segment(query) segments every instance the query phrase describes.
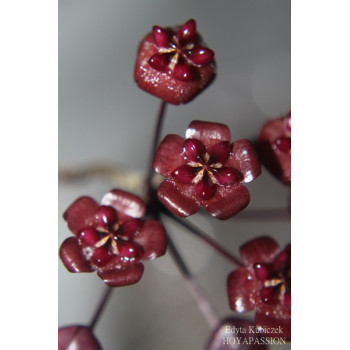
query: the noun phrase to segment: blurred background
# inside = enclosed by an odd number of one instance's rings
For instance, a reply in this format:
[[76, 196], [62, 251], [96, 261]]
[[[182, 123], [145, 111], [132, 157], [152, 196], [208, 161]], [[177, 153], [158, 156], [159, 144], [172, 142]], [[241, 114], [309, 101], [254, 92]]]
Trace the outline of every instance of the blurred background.
[[[132, 79], [136, 51], [140, 41], [153, 25], [166, 26], [181, 25], [191, 18], [196, 19], [197, 27], [208, 46], [216, 52], [217, 76], [214, 83], [187, 105], [168, 106], [162, 134], [174, 133], [182, 136], [190, 122], [195, 119], [222, 122], [230, 127], [233, 140], [241, 138], [255, 139], [266, 120], [286, 114], [290, 109], [291, 71], [290, 0], [221, 0], [215, 1], [171, 0], [60, 0], [58, 4], [59, 14], [59, 208], [59, 246], [70, 233], [61, 217], [65, 209], [80, 195], [90, 195], [99, 201], [104, 193], [117, 186], [140, 195], [140, 180], [147, 166], [154, 125], [160, 100], [139, 89]], [[146, 262], [144, 275], [137, 285], [115, 289], [106, 309], [96, 328], [96, 334], [105, 350], [142, 350], [203, 349], [211, 331], [168, 254], [152, 262]], [[234, 266], [172, 223], [165, 221], [167, 229], [221, 318], [235, 314], [229, 309], [226, 293], [226, 278]], [[227, 221], [219, 221], [199, 213], [188, 219], [204, 229], [219, 242], [238, 255], [239, 246], [251, 238], [264, 234], [274, 237], [282, 247], [290, 241], [290, 220], [284, 216], [271, 220], [267, 218], [253, 219], [243, 212]], [[70, 274], [59, 261], [59, 326], [88, 323], [106, 285], [94, 274]], [[246, 212], [265, 209], [289, 209], [290, 189], [279, 182], [263, 168], [263, 175], [247, 186], [251, 194], [251, 201]], [[254, 312], [242, 315], [247, 319], [253, 319]], [[279, 346], [275, 349], [289, 349], [291, 345]]]

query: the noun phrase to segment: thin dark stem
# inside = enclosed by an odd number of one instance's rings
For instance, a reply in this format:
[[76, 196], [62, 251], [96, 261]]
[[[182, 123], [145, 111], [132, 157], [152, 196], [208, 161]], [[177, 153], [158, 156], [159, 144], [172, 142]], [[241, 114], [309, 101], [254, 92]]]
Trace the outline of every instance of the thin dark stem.
[[100, 300], [98, 304], [91, 320], [89, 324], [89, 327], [91, 330], [92, 331], [100, 317], [106, 305], [113, 290], [113, 288], [109, 287], [107, 287], [107, 288], [102, 295]]
[[149, 160], [149, 165], [146, 180], [146, 187], [148, 191], [151, 189], [152, 185], [153, 169], [152, 164], [154, 156], [156, 150], [158, 145], [161, 132], [167, 104], [166, 102], [162, 100], [159, 109], [154, 131], [153, 140], [151, 147], [150, 155]]
[[209, 326], [213, 329], [218, 325], [219, 319], [216, 312], [199, 284], [188, 268], [182, 257], [171, 238], [170, 238], [168, 234], [168, 248], [180, 271], [184, 277], [197, 304], [199, 308], [207, 322]]
[[181, 225], [185, 228], [190, 232], [199, 238], [205, 243], [221, 255], [236, 265], [240, 267], [244, 266], [242, 262], [231, 253], [221, 246], [213, 239], [206, 233], [194, 225], [188, 222], [189, 221], [182, 220], [172, 214], [168, 212], [163, 212], [164, 215]]

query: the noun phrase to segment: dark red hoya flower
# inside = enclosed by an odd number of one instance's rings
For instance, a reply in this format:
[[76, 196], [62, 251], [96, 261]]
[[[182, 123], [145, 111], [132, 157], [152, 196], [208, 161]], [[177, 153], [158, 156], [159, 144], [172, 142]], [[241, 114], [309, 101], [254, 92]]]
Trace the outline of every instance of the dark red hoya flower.
[[63, 216], [67, 223], [69, 228], [75, 236], [66, 239], [62, 244], [60, 250], [60, 257], [67, 269], [71, 272], [88, 272], [97, 271], [98, 276], [108, 285], [114, 287], [128, 285], [138, 282], [143, 273], [144, 267], [140, 260], [151, 260], [164, 254], [166, 249], [166, 237], [164, 227], [157, 220], [141, 220], [146, 210], [144, 202], [139, 198], [130, 193], [115, 189], [103, 196], [100, 206], [93, 198], [85, 196], [78, 198], [65, 212]]
[[255, 318], [256, 324], [263, 336], [273, 336], [284, 337], [289, 341], [291, 334], [291, 247], [289, 244], [282, 252], [275, 240], [269, 237], [261, 237], [252, 240], [243, 245], [240, 249], [242, 259], [247, 267], [241, 267], [233, 271], [228, 277], [228, 296], [231, 309], [240, 313], [256, 309], [256, 313]]
[[134, 73], [134, 78], [140, 88], [158, 97], [167, 102], [174, 104], [186, 103], [190, 101], [210, 83], [214, 77], [215, 73], [214, 53], [211, 49], [206, 48], [201, 38], [196, 31], [196, 22], [192, 18], [180, 27], [170, 28], [163, 28], [159, 26], [154, 26], [152, 32], [148, 34], [141, 42], [138, 51]]
[[203, 206], [212, 216], [222, 220], [227, 219], [248, 205], [250, 198], [249, 192], [242, 184], [254, 180], [261, 172], [260, 166], [252, 144], [247, 140], [243, 139], [230, 143], [231, 134], [229, 128], [225, 125], [217, 123], [197, 121], [192, 121], [186, 132], [186, 140], [179, 136], [173, 134], [166, 136], [156, 152], [153, 162], [153, 167], [155, 171], [168, 178], [160, 186], [158, 190], [158, 199], [174, 214], [181, 217], [186, 217], [195, 213]]
[[266, 123], [260, 133], [257, 144], [257, 148], [258, 154], [262, 162], [271, 173], [286, 185], [291, 185], [291, 113], [289, 113], [284, 117], [275, 119]]

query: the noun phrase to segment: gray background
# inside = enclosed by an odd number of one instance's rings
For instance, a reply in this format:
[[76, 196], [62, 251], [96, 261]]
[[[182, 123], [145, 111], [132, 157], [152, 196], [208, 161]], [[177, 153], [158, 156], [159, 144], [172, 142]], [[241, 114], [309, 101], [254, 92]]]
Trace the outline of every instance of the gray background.
[[[223, 122], [231, 128], [232, 140], [240, 138], [254, 139], [262, 125], [270, 118], [286, 114], [290, 109], [290, 1], [279, 0], [251, 1], [199, 1], [169, 0], [126, 1], [59, 0], [59, 168], [62, 174], [93, 170], [78, 178], [59, 180], [59, 245], [70, 233], [60, 215], [80, 195], [87, 194], [99, 200], [109, 189], [119, 186], [140, 194], [139, 180], [147, 164], [154, 123], [160, 100], [138, 89], [133, 80], [133, 69], [136, 51], [140, 40], [156, 24], [162, 26], [181, 24], [191, 18], [196, 18], [197, 28], [210, 48], [215, 51], [218, 70], [217, 78], [209, 88], [187, 105], [168, 107], [162, 135], [170, 133], [183, 135], [188, 124], [195, 119]], [[152, 262], [145, 263], [145, 272], [140, 282], [133, 286], [116, 289], [102, 318], [96, 328], [96, 334], [106, 350], [126, 350], [203, 349], [210, 330], [168, 255]], [[226, 295], [226, 276], [235, 267], [169, 222], [167, 227], [221, 318], [231, 314]], [[198, 214], [190, 218], [237, 255], [241, 243], [262, 234], [270, 234], [283, 246], [290, 241], [290, 223], [288, 219], [270, 220], [248, 220], [244, 212], [230, 220], [223, 222]], [[105, 286], [95, 274], [69, 274], [59, 261], [59, 326], [88, 322]], [[246, 212], [258, 209], [275, 208], [288, 209], [290, 190], [278, 182], [264, 168], [263, 175], [247, 186], [251, 194], [251, 202]], [[129, 172], [129, 177], [120, 177], [120, 171]], [[248, 319], [253, 317], [253, 313], [243, 315]], [[289, 345], [275, 348], [287, 349]]]

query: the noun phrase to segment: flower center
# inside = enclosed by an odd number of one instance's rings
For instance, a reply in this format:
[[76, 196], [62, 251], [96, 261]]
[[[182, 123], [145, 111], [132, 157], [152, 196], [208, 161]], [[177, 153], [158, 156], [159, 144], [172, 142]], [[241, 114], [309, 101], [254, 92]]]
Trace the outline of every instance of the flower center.
[[262, 282], [262, 287], [260, 291], [260, 298], [263, 303], [270, 305], [277, 303], [284, 305], [290, 308], [291, 285], [290, 272], [290, 245], [284, 251], [277, 256], [273, 262], [269, 264], [263, 263], [257, 263], [253, 266], [257, 279]]
[[188, 184], [195, 185], [195, 190], [200, 199], [207, 200], [214, 196], [218, 186], [229, 186], [243, 180], [243, 175], [237, 169], [225, 166], [225, 164], [229, 158], [231, 146], [228, 141], [223, 141], [216, 144], [209, 150], [207, 150], [203, 143], [196, 139], [187, 139], [184, 144], [184, 157], [185, 165], [179, 167], [174, 170], [172, 174], [173, 180]]
[[185, 82], [189, 82], [197, 79], [199, 76], [197, 68], [210, 63], [213, 60], [214, 52], [208, 48], [196, 46], [196, 25], [194, 20], [190, 20], [183, 25], [176, 33], [171, 33], [167, 30], [158, 26], [153, 26], [153, 39], [158, 51], [148, 59], [149, 65], [155, 69], [173, 75], [175, 79]]
[[191, 161], [187, 163], [188, 166], [194, 168], [198, 171], [197, 175], [193, 178], [192, 182], [195, 184], [198, 184], [198, 182], [203, 180], [203, 176], [206, 174], [213, 185], [214, 184], [218, 184], [218, 182], [214, 175], [212, 171], [215, 169], [219, 169], [223, 167], [223, 164], [220, 163], [210, 164], [209, 160], [210, 158], [209, 154], [207, 152], [202, 155], [203, 162], [197, 162]]
[[159, 48], [159, 53], [164, 54], [170, 54], [171, 58], [169, 65], [168, 63], [168, 68], [172, 71], [174, 71], [175, 65], [179, 63], [180, 58], [186, 62], [190, 64], [192, 63], [188, 60], [188, 59], [186, 54], [185, 54], [184, 50], [190, 51], [194, 48], [194, 44], [193, 43], [189, 43], [182, 47], [179, 45], [178, 40], [176, 35], [174, 35], [171, 42], [170, 43], [170, 47], [166, 48]]
[[131, 262], [137, 262], [142, 256], [143, 252], [141, 246], [131, 241], [141, 226], [141, 220], [137, 219], [133, 219], [120, 225], [118, 221], [117, 213], [113, 207], [101, 205], [96, 216], [97, 225], [94, 227], [90, 227], [81, 231], [79, 235], [79, 242], [83, 247], [83, 252], [87, 259], [99, 267], [106, 265], [114, 258], [118, 258], [120, 262], [126, 263]]

